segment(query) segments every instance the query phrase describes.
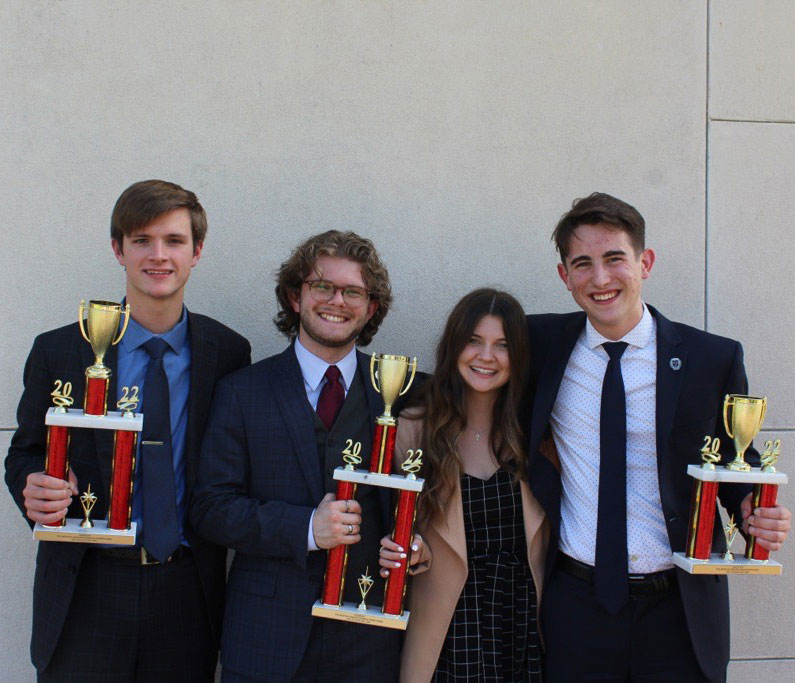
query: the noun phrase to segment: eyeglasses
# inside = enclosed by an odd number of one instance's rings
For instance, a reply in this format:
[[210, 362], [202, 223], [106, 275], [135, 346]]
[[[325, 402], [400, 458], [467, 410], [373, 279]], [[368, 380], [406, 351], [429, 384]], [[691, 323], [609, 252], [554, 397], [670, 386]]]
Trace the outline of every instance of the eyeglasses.
[[340, 286], [325, 280], [305, 280], [304, 282], [308, 285], [311, 296], [317, 303], [326, 303], [332, 300], [335, 296], [337, 291], [341, 292], [344, 303], [351, 308], [357, 308], [363, 305], [370, 295], [369, 291], [362, 287], [351, 285]]

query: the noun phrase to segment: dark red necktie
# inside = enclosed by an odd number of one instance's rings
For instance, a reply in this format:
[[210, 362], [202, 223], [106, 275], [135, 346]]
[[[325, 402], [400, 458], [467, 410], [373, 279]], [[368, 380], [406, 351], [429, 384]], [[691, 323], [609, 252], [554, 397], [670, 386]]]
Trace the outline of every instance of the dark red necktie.
[[316, 412], [328, 430], [330, 431], [333, 425], [337, 415], [344, 401], [345, 395], [344, 388], [341, 381], [341, 373], [337, 366], [331, 364], [327, 369], [325, 375], [327, 381], [322, 389], [318, 400]]

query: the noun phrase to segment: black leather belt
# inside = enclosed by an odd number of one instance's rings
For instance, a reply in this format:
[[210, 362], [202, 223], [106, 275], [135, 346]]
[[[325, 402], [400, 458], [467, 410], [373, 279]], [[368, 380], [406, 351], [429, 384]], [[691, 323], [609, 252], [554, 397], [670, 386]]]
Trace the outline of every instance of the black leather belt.
[[[98, 548], [93, 550], [99, 556], [121, 561], [126, 563], [146, 566], [162, 564], [160, 562], [149, 555], [143, 547], [120, 547], [116, 548]], [[176, 551], [163, 564], [168, 563], [182, 559], [191, 555], [191, 547], [180, 545]]]
[[[647, 574], [629, 574], [629, 596], [645, 596], [657, 594], [673, 590], [676, 586], [675, 569], [669, 569]], [[578, 579], [591, 583], [593, 582], [594, 567], [561, 553], [558, 553], [557, 568], [566, 573]]]

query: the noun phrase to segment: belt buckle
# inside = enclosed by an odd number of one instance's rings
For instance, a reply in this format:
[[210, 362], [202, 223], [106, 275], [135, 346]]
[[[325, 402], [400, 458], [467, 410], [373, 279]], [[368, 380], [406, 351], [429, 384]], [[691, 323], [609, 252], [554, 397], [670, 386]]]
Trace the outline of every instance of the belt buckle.
[[142, 545], [140, 549], [141, 553], [141, 565], [145, 566], [150, 565], [159, 564], [159, 561], [155, 559], [150, 557]]

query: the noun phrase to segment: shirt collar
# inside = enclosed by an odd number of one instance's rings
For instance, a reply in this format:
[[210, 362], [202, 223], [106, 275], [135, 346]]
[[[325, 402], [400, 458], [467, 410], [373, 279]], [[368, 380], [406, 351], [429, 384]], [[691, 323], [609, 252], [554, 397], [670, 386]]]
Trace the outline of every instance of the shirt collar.
[[170, 348], [179, 356], [186, 344], [188, 331], [188, 321], [186, 308], [183, 306], [182, 314], [177, 324], [164, 334], [156, 335], [138, 323], [131, 317], [126, 331], [120, 343], [124, 350], [128, 354], [132, 352], [154, 337], [159, 337], [166, 341]]
[[[625, 342], [629, 345], [639, 348], [645, 348], [652, 340], [654, 332], [654, 320], [647, 306], [642, 301], [643, 309], [643, 313], [639, 322], [619, 340]], [[614, 341], [607, 338], [600, 334], [593, 326], [590, 320], [586, 319], [585, 336], [586, 346], [591, 349], [595, 349], [604, 343]]]
[[[296, 336], [294, 350], [305, 382], [311, 391], [316, 391], [323, 379], [326, 371], [330, 364], [309, 351], [304, 347]], [[355, 345], [347, 355], [335, 364], [341, 373], [346, 391], [350, 389], [356, 371], [357, 363]]]

